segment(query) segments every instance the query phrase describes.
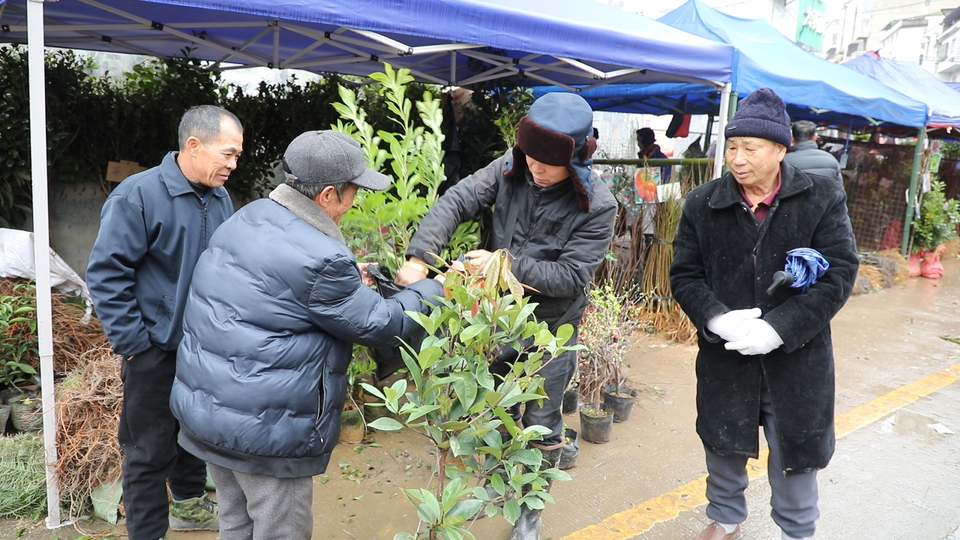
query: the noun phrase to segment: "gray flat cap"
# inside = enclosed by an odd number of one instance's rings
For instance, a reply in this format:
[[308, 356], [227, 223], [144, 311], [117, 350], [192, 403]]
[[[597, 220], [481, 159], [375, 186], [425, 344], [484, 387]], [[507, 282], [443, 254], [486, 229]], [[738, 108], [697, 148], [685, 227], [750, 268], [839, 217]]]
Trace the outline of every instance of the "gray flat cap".
[[325, 130], [303, 132], [288, 145], [283, 158], [284, 168], [287, 175], [286, 182], [290, 184], [327, 185], [347, 182], [372, 190], [382, 190], [388, 188], [392, 183], [389, 177], [366, 167], [366, 159], [359, 145], [352, 137], [336, 131]]

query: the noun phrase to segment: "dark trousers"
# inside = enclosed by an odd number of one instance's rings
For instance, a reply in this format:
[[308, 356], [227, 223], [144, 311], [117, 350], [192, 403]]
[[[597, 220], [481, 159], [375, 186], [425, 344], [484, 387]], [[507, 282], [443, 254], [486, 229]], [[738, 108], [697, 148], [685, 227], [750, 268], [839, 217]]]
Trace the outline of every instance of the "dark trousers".
[[123, 476], [123, 501], [129, 540], [158, 540], [166, 534], [168, 527], [168, 507], [167, 478], [172, 492], [181, 498], [192, 498], [204, 495], [206, 470], [204, 462], [180, 448], [177, 442], [179, 424], [168, 406], [176, 368], [176, 352], [166, 352], [155, 346], [122, 363], [123, 400], [118, 432], [119, 443], [124, 456], [122, 468]]
[[[543, 357], [544, 364], [537, 374], [544, 378], [544, 389], [548, 397], [543, 400], [542, 406], [535, 400], [523, 403], [522, 426], [540, 425], [550, 429], [551, 433], [544, 436], [542, 440], [534, 445], [547, 448], [562, 447], [564, 441], [563, 436], [563, 419], [561, 410], [563, 394], [574, 374], [577, 360], [576, 351], [567, 351], [552, 359], [548, 354]], [[492, 363], [490, 367], [491, 373], [502, 377], [508, 372], [516, 356], [508, 356]], [[571, 338], [570, 344], [576, 344], [578, 335], [576, 330]]]
[[[775, 419], [768, 390], [764, 381], [761, 391], [761, 421], [769, 448], [768, 463], [768, 477], [771, 488], [771, 515], [776, 524], [787, 534], [794, 538], [805, 538], [814, 534], [816, 521], [819, 516], [817, 476], [817, 471], [784, 476]], [[705, 448], [708, 473], [706, 495], [709, 502], [706, 511], [707, 516], [720, 523], [735, 524], [742, 523], [747, 518], [747, 505], [744, 491], [748, 486], [747, 457], [735, 455], [721, 456]]]

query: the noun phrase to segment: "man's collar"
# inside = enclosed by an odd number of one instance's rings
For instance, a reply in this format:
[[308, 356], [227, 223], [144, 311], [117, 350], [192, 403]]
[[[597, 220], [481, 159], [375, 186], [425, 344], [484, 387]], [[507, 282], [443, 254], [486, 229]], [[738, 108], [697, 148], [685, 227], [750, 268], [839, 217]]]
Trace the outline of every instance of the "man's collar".
[[345, 243], [342, 233], [337, 225], [321, 206], [312, 200], [286, 184], [280, 184], [269, 194], [269, 198], [287, 209], [321, 232], [338, 240]]

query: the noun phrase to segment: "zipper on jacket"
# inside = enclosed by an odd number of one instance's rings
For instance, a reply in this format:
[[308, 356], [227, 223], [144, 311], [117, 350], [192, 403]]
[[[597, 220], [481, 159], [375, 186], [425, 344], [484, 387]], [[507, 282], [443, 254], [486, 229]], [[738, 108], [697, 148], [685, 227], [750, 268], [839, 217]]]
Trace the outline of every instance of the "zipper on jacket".
[[536, 223], [534, 217], [537, 213], [536, 211], [539, 205], [539, 201], [543, 193], [543, 188], [537, 187], [532, 204], [530, 208], [530, 213], [527, 220], [527, 229], [525, 232], [523, 240], [523, 245], [518, 249], [518, 253], [522, 253], [529, 242], [529, 240], [533, 234], [533, 229]]
[[212, 191], [208, 189], [207, 193], [202, 197], [200, 199], [202, 209], [201, 230], [201, 251], [205, 250], [207, 246], [208, 240], [207, 230], [208, 226], [208, 202], [211, 192]]

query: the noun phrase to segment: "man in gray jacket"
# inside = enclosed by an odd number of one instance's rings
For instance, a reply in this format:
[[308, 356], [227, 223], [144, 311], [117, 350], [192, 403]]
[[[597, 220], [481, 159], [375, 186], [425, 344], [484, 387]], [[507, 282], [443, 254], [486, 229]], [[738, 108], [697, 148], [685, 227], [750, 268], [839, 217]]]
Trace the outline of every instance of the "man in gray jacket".
[[836, 158], [830, 153], [820, 149], [817, 144], [816, 123], [804, 120], [794, 122], [792, 129], [792, 139], [793, 145], [785, 155], [784, 162], [808, 173], [821, 175], [834, 178], [842, 185], [842, 178], [840, 166]]
[[404, 311], [429, 312], [427, 301], [442, 294], [440, 282], [426, 279], [386, 299], [369, 287], [372, 280], [345, 243], [337, 224], [351, 206], [358, 187], [381, 191], [391, 185], [389, 178], [368, 168], [359, 144], [346, 134], [330, 131], [309, 131], [299, 136], [288, 145], [283, 162], [287, 179], [266, 198], [248, 204], [220, 227], [197, 264], [184, 315], [184, 338], [179, 349], [176, 378], [170, 400], [171, 409], [181, 423], [180, 444], [207, 462], [216, 485], [220, 512], [220, 540], [279, 538], [286, 540], [310, 540], [312, 531], [312, 477], [325, 471], [339, 434], [340, 417], [346, 396], [346, 373], [354, 344], [394, 348], [418, 326]]
[[[128, 537], [132, 540], [156, 540], [165, 536], [168, 527], [177, 530], [218, 530], [216, 503], [205, 495], [205, 464], [177, 445], [178, 423], [169, 410], [169, 396], [176, 365], [176, 351], [182, 336], [181, 323], [187, 291], [195, 265], [215, 229], [233, 213], [233, 205], [223, 185], [237, 165], [243, 144], [242, 125], [233, 114], [219, 107], [204, 105], [186, 111], [179, 126], [179, 152], [169, 152], [158, 166], [126, 178], [109, 196], [102, 209], [100, 230], [90, 256], [86, 279], [98, 316], [116, 354], [122, 355], [123, 400], [118, 437], [123, 455], [123, 499]], [[170, 485], [169, 524], [167, 479]]]

